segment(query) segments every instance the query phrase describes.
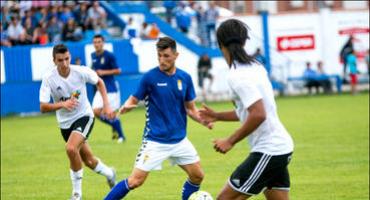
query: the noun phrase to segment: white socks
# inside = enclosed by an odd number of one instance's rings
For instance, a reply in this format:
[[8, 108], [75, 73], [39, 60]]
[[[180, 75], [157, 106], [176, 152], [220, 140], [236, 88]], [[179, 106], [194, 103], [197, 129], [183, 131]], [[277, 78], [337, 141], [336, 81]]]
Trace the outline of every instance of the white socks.
[[72, 189], [73, 187], [72, 195], [76, 193], [80, 194], [81, 197], [82, 195], [82, 182], [83, 170], [82, 168], [78, 171], [76, 171], [76, 172], [71, 169], [70, 170], [70, 175], [72, 183]]
[[109, 179], [112, 179], [114, 175], [113, 172], [113, 170], [107, 166], [102, 162], [99, 159], [98, 162], [94, 170], [97, 173], [103, 175]]

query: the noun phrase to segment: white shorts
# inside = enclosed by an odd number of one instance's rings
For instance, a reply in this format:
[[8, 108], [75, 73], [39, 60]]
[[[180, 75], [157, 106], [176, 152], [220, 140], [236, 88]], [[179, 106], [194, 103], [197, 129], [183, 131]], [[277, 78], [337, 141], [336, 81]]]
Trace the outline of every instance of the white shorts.
[[[109, 103], [112, 110], [118, 110], [120, 107], [120, 93], [118, 92], [110, 92], [112, 93], [107, 93]], [[100, 92], [98, 91], [97, 91], [93, 99], [92, 108], [94, 109], [99, 108], [103, 108], [103, 100]]]
[[148, 140], [144, 140], [138, 154], [136, 158], [135, 167], [144, 171], [161, 170], [163, 161], [169, 159], [172, 165], [183, 165], [192, 164], [198, 162], [200, 159], [197, 152], [191, 142], [186, 138], [178, 143], [174, 144], [164, 144]]

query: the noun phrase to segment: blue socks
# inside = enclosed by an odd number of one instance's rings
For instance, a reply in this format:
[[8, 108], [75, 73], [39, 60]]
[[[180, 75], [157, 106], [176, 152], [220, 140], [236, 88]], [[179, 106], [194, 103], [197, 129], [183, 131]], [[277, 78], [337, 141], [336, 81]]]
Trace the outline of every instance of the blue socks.
[[188, 180], [184, 183], [183, 187], [182, 196], [182, 200], [188, 200], [188, 199], [192, 193], [193, 193], [199, 190], [200, 186], [201, 185], [199, 185], [192, 183]]
[[121, 122], [120, 122], [119, 118], [109, 119], [104, 116], [100, 116], [100, 120], [111, 126], [112, 126], [113, 129], [117, 131], [118, 135], [124, 139], [125, 139], [125, 137], [122, 130], [121, 126]]
[[130, 189], [128, 185], [128, 179], [126, 179], [122, 181], [115, 185], [109, 193], [104, 199], [105, 200], [119, 200], [126, 196]]

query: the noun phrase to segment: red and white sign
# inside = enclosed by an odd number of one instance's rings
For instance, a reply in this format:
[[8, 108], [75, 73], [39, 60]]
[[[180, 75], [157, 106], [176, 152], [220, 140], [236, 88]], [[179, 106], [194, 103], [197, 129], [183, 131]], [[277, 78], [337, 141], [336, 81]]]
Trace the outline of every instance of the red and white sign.
[[367, 27], [354, 27], [350, 28], [342, 29], [338, 31], [340, 35], [345, 35], [360, 34], [366, 34], [370, 32], [370, 29]]
[[313, 34], [308, 34], [310, 35], [303, 35], [285, 36], [281, 36], [277, 37], [277, 45], [278, 51], [289, 51], [306, 50], [315, 49], [315, 39]]

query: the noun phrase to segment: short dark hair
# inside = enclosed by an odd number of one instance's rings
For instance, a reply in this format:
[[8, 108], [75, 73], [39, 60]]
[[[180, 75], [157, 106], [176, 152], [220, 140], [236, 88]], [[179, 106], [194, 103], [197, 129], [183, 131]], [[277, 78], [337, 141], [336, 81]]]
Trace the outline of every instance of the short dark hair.
[[176, 44], [175, 40], [171, 39], [173, 38], [167, 37], [161, 37], [156, 44], [157, 49], [162, 50], [169, 48], [171, 48], [175, 53], [176, 49]]
[[104, 42], [105, 40], [105, 39], [103, 35], [99, 34], [98, 34], [94, 36], [93, 39], [97, 38], [101, 38]]
[[55, 55], [59, 53], [62, 53], [63, 54], [69, 51], [67, 47], [68, 46], [66, 46], [63, 44], [58, 44], [54, 46], [53, 49], [53, 58], [55, 58]]
[[227, 49], [230, 54], [231, 63], [229, 67], [233, 65], [235, 66], [235, 61], [245, 64], [251, 64], [256, 61], [252, 56], [248, 55], [244, 48], [246, 42], [249, 38], [248, 30], [248, 26], [240, 20], [234, 19], [230, 19], [223, 22], [219, 27], [216, 32], [217, 40], [220, 47], [222, 46]]

